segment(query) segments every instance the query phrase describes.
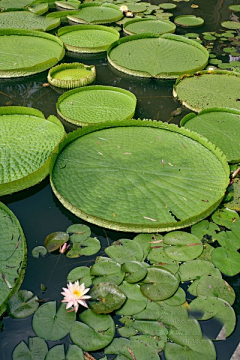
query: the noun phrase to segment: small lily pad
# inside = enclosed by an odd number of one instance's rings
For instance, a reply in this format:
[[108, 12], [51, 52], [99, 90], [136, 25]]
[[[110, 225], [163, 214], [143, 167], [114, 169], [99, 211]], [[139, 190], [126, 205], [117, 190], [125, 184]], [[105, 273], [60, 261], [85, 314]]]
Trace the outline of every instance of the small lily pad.
[[211, 256], [212, 261], [215, 266], [224, 274], [228, 276], [233, 276], [237, 275], [240, 271], [240, 256], [239, 252], [232, 250], [228, 250], [221, 247], [220, 247], [213, 250]]
[[174, 20], [175, 24], [179, 25], [183, 27], [196, 27], [200, 26], [204, 24], [204, 19], [200, 17], [198, 17], [194, 15], [181, 15], [174, 18]]
[[143, 257], [143, 251], [141, 247], [137, 242], [133, 242], [132, 240], [125, 239], [121, 239], [116, 241], [111, 245], [104, 250], [107, 255], [121, 264], [125, 263], [127, 261], [142, 261]]
[[76, 234], [78, 237], [79, 241], [84, 241], [90, 237], [91, 235], [91, 230], [87, 225], [81, 224], [74, 224], [70, 226], [69, 226], [66, 231], [71, 236]]
[[184, 304], [186, 301], [186, 294], [184, 290], [180, 287], [179, 287], [175, 293], [169, 298], [165, 300], [166, 304], [173, 306], [176, 306]]
[[194, 224], [191, 228], [191, 233], [199, 238], [203, 243], [206, 242], [213, 242], [216, 240], [217, 236], [217, 231], [220, 231], [220, 228], [214, 223], [210, 222], [206, 220], [204, 220], [196, 224]]
[[77, 233], [75, 236], [73, 234], [70, 238], [70, 239], [73, 243], [72, 247], [68, 252], [66, 257], [73, 258], [79, 257], [83, 255], [88, 256], [95, 254], [101, 249], [101, 245], [99, 240], [95, 237], [94, 238], [90, 237], [84, 241], [82, 240], [78, 241], [80, 237], [82, 239], [81, 233], [79, 238]]
[[85, 266], [79, 266], [81, 267], [76, 267], [69, 272], [67, 277], [67, 281], [73, 283], [77, 281], [79, 281], [79, 285], [80, 284], [84, 283], [86, 288], [92, 285], [92, 277], [90, 274], [90, 268]]
[[48, 252], [53, 252], [60, 248], [61, 246], [69, 240], [69, 234], [68, 234], [65, 232], [55, 232], [50, 234], [45, 238], [44, 245]]
[[134, 319], [139, 320], [158, 320], [160, 317], [161, 313], [161, 309], [157, 303], [152, 301], [148, 300], [145, 309], [140, 312], [136, 314], [134, 314]]
[[7, 311], [9, 316], [13, 318], [20, 318], [20, 319], [29, 317], [31, 315], [37, 310], [39, 305], [38, 298], [38, 297], [34, 295], [31, 291], [21, 290], [20, 290], [14, 294], [13, 295], [9, 300], [7, 304]]
[[126, 297], [123, 291], [116, 285], [112, 283], [108, 282], [103, 282], [99, 284], [94, 286], [88, 294], [92, 297], [91, 298], [88, 302], [89, 306], [95, 313], [100, 314], [107, 314], [112, 312], [118, 309], [123, 305], [126, 300]]
[[213, 271], [214, 267], [214, 266], [211, 262], [203, 260], [196, 259], [194, 260], [186, 261], [180, 265], [179, 272], [180, 277], [183, 282], [187, 281], [194, 280], [203, 276], [204, 275], [209, 274]]
[[223, 21], [221, 24], [221, 26], [225, 28], [233, 30], [231, 29], [235, 29], [234, 30], [240, 29], [240, 23], [235, 21]]
[[48, 347], [45, 341], [38, 337], [30, 337], [29, 340], [29, 348], [24, 341], [20, 342], [15, 348], [12, 355], [12, 359], [15, 360], [22, 360], [20, 359], [29, 360], [35, 359], [38, 360], [45, 360], [45, 357], [48, 351]]
[[125, 276], [125, 280], [129, 283], [135, 283], [140, 281], [145, 277], [147, 273], [147, 269], [146, 268], [141, 262], [133, 261], [129, 261], [123, 264], [122, 265], [122, 270], [126, 273]]
[[233, 289], [227, 282], [222, 279], [218, 277], [207, 275], [203, 275], [199, 280], [196, 293], [197, 293], [197, 296], [204, 296], [208, 297], [210, 296], [218, 298], [220, 298], [226, 301], [231, 305], [234, 303], [235, 299], [235, 293]]
[[125, 274], [125, 272], [121, 269], [121, 265], [115, 261], [111, 260], [111, 261], [104, 260], [106, 261], [101, 261], [97, 262], [91, 267], [90, 272], [91, 276], [96, 276], [93, 280], [93, 284], [96, 285], [103, 282], [109, 282], [113, 283], [117, 285], [121, 284], [124, 278]]
[[120, 285], [120, 289], [125, 293], [126, 297], [126, 301], [123, 305], [117, 312], [117, 314], [127, 316], [136, 314], [142, 311], [146, 307], [147, 303], [147, 299], [142, 293], [138, 284], [130, 284], [124, 281], [122, 285]]
[[219, 225], [224, 226], [229, 229], [234, 222], [239, 219], [239, 216], [237, 212], [236, 211], [225, 208], [221, 208], [217, 210], [212, 214], [212, 221]]
[[151, 244], [151, 241], [155, 240], [152, 234], [138, 234], [138, 235], [134, 237], [133, 241], [137, 242], [142, 248], [144, 255], [143, 259], [144, 261], [149, 252]]
[[240, 249], [240, 238], [239, 234], [235, 234], [231, 231], [227, 231], [225, 232], [223, 231], [217, 234], [217, 240], [220, 245], [228, 250], [236, 250]]
[[[152, 263], [153, 263], [155, 267], [166, 269], [174, 274], [178, 271], [179, 267], [179, 266], [178, 262], [170, 258], [164, 251], [163, 237], [160, 237], [162, 238], [153, 243], [151, 244], [151, 248], [148, 255], [147, 259]], [[157, 242], [157, 241], [161, 241], [162, 242]]]
[[44, 256], [47, 254], [47, 249], [43, 246], [36, 246], [38, 247], [34, 247], [32, 250], [32, 256], [35, 258], [39, 258], [39, 255]]

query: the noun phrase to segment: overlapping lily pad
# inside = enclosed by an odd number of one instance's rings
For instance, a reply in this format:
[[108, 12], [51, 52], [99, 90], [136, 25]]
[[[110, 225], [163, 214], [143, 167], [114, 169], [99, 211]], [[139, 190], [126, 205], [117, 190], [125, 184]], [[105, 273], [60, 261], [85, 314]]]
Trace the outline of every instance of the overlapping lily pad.
[[118, 122], [110, 122], [80, 129], [73, 133], [62, 143], [61, 152], [52, 164], [51, 179], [52, 188], [59, 199], [67, 208], [81, 218], [99, 225], [119, 230], [139, 232], [153, 232], [180, 228], [194, 223], [209, 215], [217, 207], [221, 200], [228, 184], [229, 168], [226, 161], [221, 152], [205, 139], [194, 133], [182, 128], [158, 122], [129, 120]]
[[175, 24], [167, 20], [159, 20], [144, 18], [135, 18], [137, 19], [130, 20], [125, 23], [123, 27], [124, 32], [129, 35], [145, 33], [151, 33], [159, 35], [161, 35], [165, 33], [174, 33], [176, 28]]
[[62, 40], [65, 46], [69, 51], [77, 53], [97, 53], [106, 51], [112, 43], [119, 39], [119, 32], [112, 28], [101, 25], [74, 25], [59, 29], [58, 33], [58, 37]]
[[232, 109], [224, 108], [215, 108], [213, 109], [203, 110], [196, 115], [192, 113], [184, 117], [181, 121], [181, 125], [191, 130], [199, 133], [207, 138], [216, 145], [226, 154], [228, 162], [235, 163], [240, 161], [240, 145], [239, 141], [240, 125], [240, 111]]
[[35, 109], [24, 107], [1, 107], [0, 114], [1, 160], [2, 170], [0, 174], [0, 195], [6, 195], [27, 188], [36, 184], [45, 178], [49, 172], [49, 164], [52, 153], [57, 150], [59, 144], [65, 134], [64, 128], [59, 120], [55, 117], [51, 116], [46, 120], [41, 112]]
[[27, 247], [25, 238], [21, 227], [16, 217], [4, 204], [0, 203], [0, 245], [1, 249], [0, 256], [0, 270], [1, 274], [0, 281], [0, 315], [5, 311], [6, 307], [6, 302], [10, 297], [20, 286], [23, 280], [26, 264], [26, 259]]
[[63, 57], [65, 53], [62, 41], [53, 35], [33, 30], [15, 29], [0, 29], [0, 46], [1, 50], [0, 57], [0, 78], [6, 78], [27, 76], [44, 71], [57, 64]]
[[219, 108], [226, 107], [240, 110], [239, 91], [240, 93], [240, 74], [236, 72], [216, 70], [214, 71], [205, 71], [199, 72], [191, 76], [183, 76], [178, 79], [174, 87], [173, 95], [179, 99], [185, 106], [195, 111], [199, 111], [206, 108]]
[[95, 85], [96, 86], [91, 86], [79, 88], [66, 92], [58, 99], [57, 106], [58, 114], [67, 121], [76, 125], [82, 126], [99, 123], [109, 120], [113, 121], [118, 120], [130, 119], [134, 115], [136, 104], [136, 99], [135, 95], [128, 91], [120, 88], [107, 86]]
[[68, 20], [70, 23], [91, 24], [106, 24], [118, 21], [119, 20], [124, 16], [118, 6], [110, 4], [104, 4], [100, 5], [97, 3], [85, 3], [87, 4], [80, 5], [77, 13], [70, 15], [67, 16]]
[[166, 78], [175, 78], [184, 73], [193, 73], [204, 68], [208, 61], [208, 53], [204, 47], [194, 41], [178, 35], [170, 34], [157, 35], [149, 34], [139, 34], [123, 38], [112, 44], [108, 51], [108, 59], [111, 65], [119, 70], [132, 75], [145, 77]]

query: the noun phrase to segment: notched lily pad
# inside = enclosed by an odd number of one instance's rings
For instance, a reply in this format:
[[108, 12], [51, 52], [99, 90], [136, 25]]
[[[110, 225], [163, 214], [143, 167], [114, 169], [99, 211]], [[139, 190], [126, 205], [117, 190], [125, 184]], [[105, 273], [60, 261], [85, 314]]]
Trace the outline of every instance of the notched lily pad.
[[217, 210], [212, 214], [212, 222], [213, 220], [216, 224], [224, 226], [229, 229], [234, 222], [239, 219], [239, 216], [237, 212], [236, 211], [225, 208], [221, 208]]
[[90, 274], [90, 268], [85, 266], [79, 266], [81, 267], [76, 267], [69, 272], [67, 277], [67, 281], [73, 283], [77, 281], [79, 281], [79, 285], [80, 284], [84, 283], [86, 288], [92, 285], [92, 277]]
[[133, 261], [129, 261], [122, 264], [122, 270], [126, 273], [125, 276], [125, 280], [129, 283], [135, 283], [140, 281], [145, 277], [147, 273], [147, 269], [146, 268], [141, 262]]
[[40, 255], [44, 257], [47, 253], [47, 249], [43, 246], [36, 246], [38, 247], [34, 247], [32, 250], [32, 256], [35, 258], [39, 258], [39, 254]]
[[96, 285], [103, 282], [110, 282], [115, 284], [118, 285], [123, 281], [125, 274], [123, 270], [121, 269], [121, 265], [115, 261], [111, 259], [110, 261], [106, 260], [97, 261], [90, 269], [90, 272], [91, 276], [95, 276], [93, 279], [93, 284]]
[[12, 357], [13, 360], [30, 359], [45, 360], [45, 356], [47, 355], [48, 351], [48, 347], [45, 341], [42, 339], [38, 337], [30, 337], [29, 340], [29, 348], [24, 341], [20, 342], [15, 348], [13, 352]]
[[34, 313], [38, 308], [39, 304], [38, 299], [38, 297], [34, 295], [31, 291], [21, 290], [20, 290], [14, 294], [13, 295], [8, 301], [7, 306], [7, 311], [9, 316], [13, 318], [24, 318], [28, 317]]
[[218, 247], [220, 248], [216, 248], [212, 251], [211, 258], [211, 259], [214, 265], [224, 274], [228, 276], [233, 276], [237, 275], [240, 271], [240, 255], [238, 251], [230, 250], [226, 249], [222, 247]]
[[53, 252], [60, 248], [61, 246], [69, 240], [69, 234], [68, 234], [65, 232], [55, 232], [50, 234], [45, 238], [44, 245], [48, 252]]
[[117, 314], [125, 316], [132, 315], [136, 314], [142, 311], [146, 307], [147, 303], [147, 299], [142, 293], [138, 284], [130, 284], [124, 281], [122, 285], [120, 285], [120, 289], [123, 291], [126, 296], [126, 301], [123, 305], [117, 312]]

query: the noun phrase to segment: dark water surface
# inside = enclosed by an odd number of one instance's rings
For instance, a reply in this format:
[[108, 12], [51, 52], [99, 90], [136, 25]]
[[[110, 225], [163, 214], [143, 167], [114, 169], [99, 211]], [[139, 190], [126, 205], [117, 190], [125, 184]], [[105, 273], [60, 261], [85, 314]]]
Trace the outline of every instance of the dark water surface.
[[[92, 265], [96, 256], [70, 259], [62, 255], [55, 255], [49, 254], [43, 258], [36, 259], [32, 257], [31, 252], [34, 247], [43, 244], [45, 238], [49, 233], [57, 231], [65, 231], [69, 224], [83, 222], [62, 207], [51, 191], [48, 178], [40, 184], [29, 189], [10, 196], [4, 196], [0, 200], [12, 210], [19, 220], [26, 236], [28, 247], [28, 264], [24, 281], [21, 288], [31, 291], [40, 297], [40, 299], [61, 301], [62, 297], [60, 293], [63, 286], [66, 286], [67, 273], [73, 268], [80, 265]], [[161, 120], [179, 124], [180, 119], [190, 111], [184, 108], [182, 114], [173, 118], [171, 113], [181, 105], [172, 95], [172, 82], [164, 84], [157, 80], [148, 80], [127, 76], [110, 67], [105, 57], [97, 60], [79, 58], [77, 61], [96, 65], [97, 76], [95, 84], [99, 84], [120, 87], [128, 90], [134, 93], [138, 100], [136, 113], [135, 117]], [[39, 75], [23, 79], [7, 81], [0, 80], [0, 106], [15, 105], [33, 107], [42, 111], [46, 117], [52, 114], [56, 115], [55, 104], [60, 94], [51, 88], [42, 86], [47, 80], [47, 71]], [[205, 24], [200, 28], [184, 30], [178, 28], [176, 33], [183, 34], [187, 32], [219, 31], [221, 21], [230, 19], [231, 13], [227, 7], [232, 4], [239, 4], [239, 0], [196, 0], [194, 1], [177, 3], [177, 9], [173, 11], [174, 16], [181, 14], [192, 14], [205, 18]], [[10, 360], [13, 349], [22, 340], [28, 343], [28, 336], [35, 336], [31, 324], [31, 318], [20, 320], [14, 320], [4, 316], [4, 329], [0, 334], [0, 360]], [[215, 342], [218, 360], [226, 360], [230, 359], [240, 340], [240, 326], [238, 322], [235, 332], [225, 341]], [[133, 238], [134, 234], [111, 231], [95, 226], [87, 224], [91, 227], [92, 236], [97, 236], [102, 244], [102, 249], [115, 240], [121, 238]], [[228, 280], [237, 293], [237, 299], [234, 308], [240, 320], [240, 278], [237, 276]], [[207, 335], [214, 325], [209, 322], [203, 322], [203, 330]], [[69, 344], [69, 337], [57, 342], [48, 342], [49, 347], [63, 342]], [[71, 62], [77, 60], [66, 56], [62, 62]], [[65, 124], [67, 131], [72, 131], [75, 127]], [[43, 294], [41, 291], [41, 283], [48, 288]], [[190, 8], [191, 3], [199, 5], [198, 9]], [[166, 1], [152, 1], [152, 4], [158, 4]], [[104, 353], [97, 353], [95, 358], [100, 358]]]

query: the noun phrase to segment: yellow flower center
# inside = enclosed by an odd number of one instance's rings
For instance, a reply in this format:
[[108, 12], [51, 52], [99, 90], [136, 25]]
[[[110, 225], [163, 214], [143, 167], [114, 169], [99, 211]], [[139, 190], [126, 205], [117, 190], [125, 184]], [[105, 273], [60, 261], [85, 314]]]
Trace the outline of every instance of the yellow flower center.
[[78, 297], [79, 297], [83, 294], [77, 289], [73, 291], [73, 294], [77, 296]]

